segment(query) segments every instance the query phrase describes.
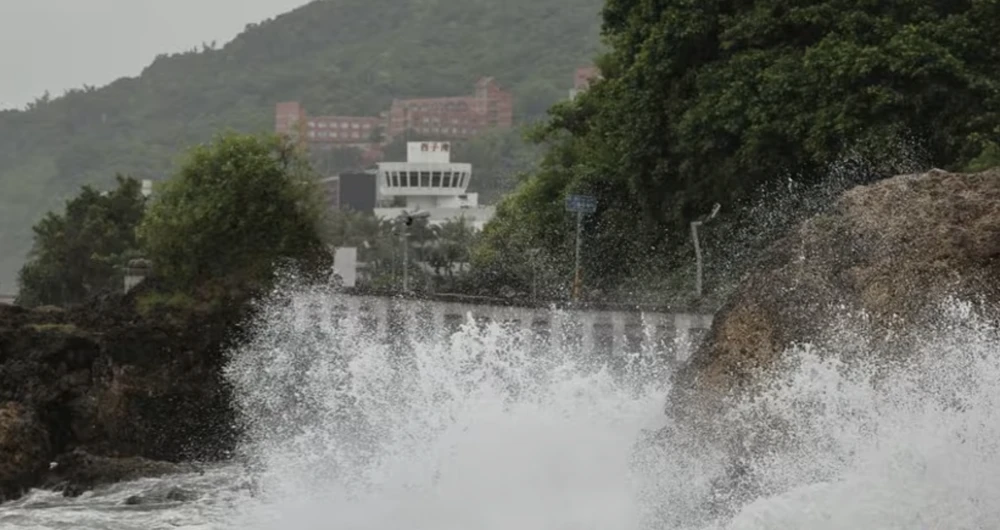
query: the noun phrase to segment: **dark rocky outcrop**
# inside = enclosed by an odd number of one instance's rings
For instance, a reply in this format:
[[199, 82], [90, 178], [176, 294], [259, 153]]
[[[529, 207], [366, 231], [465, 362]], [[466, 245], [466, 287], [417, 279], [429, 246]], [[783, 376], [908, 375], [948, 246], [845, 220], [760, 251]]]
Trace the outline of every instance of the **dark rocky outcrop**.
[[189, 464], [180, 464], [151, 460], [140, 457], [107, 457], [91, 455], [80, 449], [61, 455], [52, 463], [43, 483], [46, 488], [60, 490], [69, 495], [75, 495], [99, 486], [144, 478], [155, 478], [173, 474], [197, 472], [198, 468]]
[[9, 402], [0, 405], [0, 501], [21, 495], [26, 486], [37, 483], [47, 468], [46, 458], [50, 450], [48, 434], [33, 412], [20, 404]]
[[109, 481], [159, 474], [178, 469], [170, 463], [196, 459], [213, 459], [228, 456], [236, 436], [227, 385], [221, 375], [225, 348], [245, 316], [247, 304], [192, 306], [181, 309], [137, 309], [137, 297], [144, 293], [140, 288], [125, 296], [115, 295], [96, 299], [86, 307], [69, 310], [0, 306], [0, 495], [7, 499], [43, 482], [72, 494]]

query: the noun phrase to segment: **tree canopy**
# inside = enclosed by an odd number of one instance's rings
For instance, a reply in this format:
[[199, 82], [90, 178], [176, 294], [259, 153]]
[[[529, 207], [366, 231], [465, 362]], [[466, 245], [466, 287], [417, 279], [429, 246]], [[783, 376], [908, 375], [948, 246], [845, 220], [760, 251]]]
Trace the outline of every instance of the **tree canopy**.
[[102, 88], [85, 87], [57, 97], [43, 97], [23, 111], [0, 111], [0, 283], [10, 281], [31, 244], [30, 225], [85, 184], [107, 186], [115, 173], [160, 180], [173, 172], [173, 161], [179, 151], [208, 140], [220, 130], [231, 129], [249, 134], [273, 130], [274, 103], [298, 99], [314, 114], [374, 114], [386, 109], [394, 97], [448, 96], [469, 94], [479, 76], [491, 75], [515, 94], [517, 121], [524, 122], [565, 96], [575, 67], [587, 63], [598, 49], [601, 0], [510, 0], [501, 3], [478, 0], [326, 0], [314, 2], [264, 23], [249, 25], [241, 35], [223, 46], [206, 45], [185, 53], [159, 56], [138, 77], [122, 79]]
[[793, 2], [766, 0], [751, 2], [670, 0], [659, 2], [608, 0], [603, 12], [603, 36], [610, 51], [599, 59], [603, 79], [573, 102], [556, 105], [537, 138], [549, 147], [540, 168], [502, 205], [477, 254], [498, 271], [517, 269], [525, 248], [540, 246], [553, 256], [568, 256], [573, 234], [562, 204], [567, 193], [588, 193], [598, 197], [599, 211], [586, 220], [586, 269], [590, 278], [616, 284], [661, 261], [669, 247], [690, 246], [687, 223], [710, 211], [716, 201], [732, 213], [760, 190], [791, 179], [802, 183], [821, 182], [836, 164], [852, 159], [866, 168], [857, 178], [870, 179], [924, 167], [960, 168], [995, 160], [1000, 138], [1000, 33], [1000, 2], [976, 0], [945, 2], [914, 0], [879, 2], [840, 0]]
[[158, 188], [138, 231], [139, 240], [146, 257], [152, 260], [154, 274], [177, 288], [190, 289], [214, 280], [251, 286], [266, 285], [282, 262], [293, 259], [308, 272], [328, 265], [329, 254], [321, 239], [320, 224], [322, 214], [318, 200], [322, 196], [306, 163], [291, 145], [278, 138], [228, 134], [217, 138], [214, 142], [192, 149], [178, 174]]
[[425, 218], [417, 218], [405, 229], [393, 220], [379, 219], [369, 213], [340, 210], [331, 213], [327, 218], [326, 241], [330, 247], [354, 247], [358, 249], [358, 260], [364, 264], [362, 285], [366, 288], [393, 291], [402, 291], [403, 245], [408, 245], [409, 259], [410, 289], [416, 291], [467, 292], [474, 281], [467, 275], [470, 271], [470, 252], [480, 234], [462, 218], [450, 220], [433, 225]]
[[140, 183], [135, 179], [117, 176], [117, 189], [103, 193], [89, 186], [83, 187], [80, 194], [67, 202], [63, 213], [49, 212], [34, 228], [34, 244], [28, 261], [21, 270], [19, 276], [19, 303], [26, 306], [47, 305], [65, 305], [83, 302], [88, 296], [106, 289], [121, 289], [124, 265], [136, 251], [135, 230], [143, 215], [145, 199], [142, 195]]

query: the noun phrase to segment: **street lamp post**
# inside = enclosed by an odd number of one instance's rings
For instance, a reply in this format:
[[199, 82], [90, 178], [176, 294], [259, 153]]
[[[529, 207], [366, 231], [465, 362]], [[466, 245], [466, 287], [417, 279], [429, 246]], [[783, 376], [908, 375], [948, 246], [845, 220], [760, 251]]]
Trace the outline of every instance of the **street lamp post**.
[[716, 203], [713, 208], [712, 212], [708, 216], [704, 216], [696, 221], [691, 222], [691, 229], [696, 255], [696, 282], [695, 286], [696, 294], [699, 298], [702, 296], [703, 288], [703, 261], [698, 233], [698, 229], [703, 223], [711, 220], [717, 215], [722, 205]]
[[408, 253], [408, 238], [409, 234], [408, 227], [412, 225], [413, 221], [417, 219], [425, 219], [429, 217], [429, 212], [417, 212], [410, 214], [405, 211], [398, 216], [396, 220], [402, 227], [401, 237], [403, 241], [403, 292], [409, 292]]
[[583, 216], [587, 214], [593, 214], [596, 210], [597, 202], [594, 196], [580, 195], [569, 195], [566, 199], [565, 209], [576, 214], [576, 237], [575, 254], [574, 277], [572, 296], [574, 302], [579, 301], [580, 291], [582, 282], [580, 266], [582, 241], [582, 232]]
[[532, 272], [532, 302], [537, 304], [537, 257], [540, 251], [540, 248], [531, 248], [527, 250], [531, 260]]

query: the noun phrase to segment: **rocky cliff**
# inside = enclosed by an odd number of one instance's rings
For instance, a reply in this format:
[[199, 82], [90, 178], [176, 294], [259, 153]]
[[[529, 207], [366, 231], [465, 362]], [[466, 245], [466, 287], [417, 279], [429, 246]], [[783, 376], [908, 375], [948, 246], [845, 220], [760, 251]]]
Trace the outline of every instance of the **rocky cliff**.
[[747, 385], [792, 344], [817, 340], [838, 316], [866, 314], [873, 329], [901, 329], [933, 322], [935, 304], [948, 295], [991, 305], [1000, 299], [1000, 169], [967, 175], [936, 170], [922, 174], [904, 175], [848, 190], [828, 212], [806, 221], [768, 250], [757, 269], [744, 280], [725, 306], [717, 314], [707, 339], [676, 378], [676, 394], [697, 394], [701, 399]]
[[965, 175], [936, 170], [923, 174], [903, 175], [849, 190], [826, 212], [804, 222], [768, 250], [757, 268], [745, 278], [727, 303], [716, 315], [708, 337], [677, 376], [666, 408], [681, 424], [694, 425], [701, 436], [727, 441], [740, 452], [755, 449], [746, 443], [747, 435], [768, 445], [780, 436], [781, 425], [762, 417], [741, 425], [717, 421], [738, 399], [753, 398], [760, 382], [796, 343], [823, 342], [833, 323], [848, 320], [852, 329], [864, 334], [872, 347], [865, 349], [891, 361], [914, 351], [912, 330], [933, 329], [940, 301], [951, 295], [980, 305], [980, 310], [989, 314], [1000, 300], [1000, 169]]
[[107, 298], [70, 312], [47, 307], [33, 310], [0, 305], [0, 499], [15, 497], [31, 487], [43, 484], [61, 487], [71, 494], [103, 481], [101, 468], [107, 468], [110, 481], [117, 477], [144, 475], [143, 469], [153, 469], [160, 473], [169, 466], [151, 464], [149, 460], [170, 462], [221, 457], [233, 446], [234, 432], [228, 390], [221, 376], [225, 343], [242, 317], [240, 310], [211, 310], [159, 311], [143, 314], [136, 310], [135, 296]]

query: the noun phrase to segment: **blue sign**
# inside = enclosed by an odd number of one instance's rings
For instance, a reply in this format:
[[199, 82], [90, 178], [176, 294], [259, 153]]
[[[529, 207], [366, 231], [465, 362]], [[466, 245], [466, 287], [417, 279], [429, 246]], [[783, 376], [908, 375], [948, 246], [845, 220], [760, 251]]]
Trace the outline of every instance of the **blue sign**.
[[597, 201], [593, 196], [575, 195], [569, 195], [566, 200], [566, 211], [585, 213], [592, 213], [596, 211]]

